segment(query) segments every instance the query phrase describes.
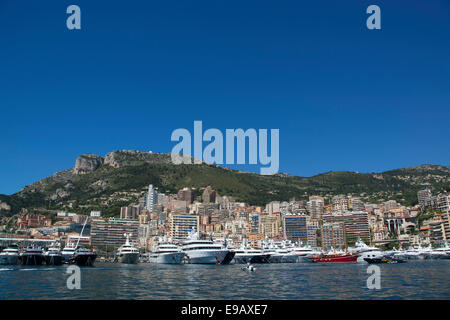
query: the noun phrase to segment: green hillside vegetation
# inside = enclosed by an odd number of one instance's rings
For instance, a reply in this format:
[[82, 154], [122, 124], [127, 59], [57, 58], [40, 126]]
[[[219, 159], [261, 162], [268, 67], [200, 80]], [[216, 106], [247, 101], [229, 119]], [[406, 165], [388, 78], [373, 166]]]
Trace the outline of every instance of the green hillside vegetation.
[[[50, 209], [64, 208], [72, 201], [72, 211], [85, 212], [100, 210], [109, 215], [118, 215], [120, 207], [138, 199], [135, 198], [124, 201], [118, 200], [103, 206], [98, 199], [111, 197], [116, 192], [143, 192], [150, 183], [158, 187], [160, 192], [173, 193], [184, 187], [203, 188], [210, 185], [221, 195], [229, 195], [239, 201], [243, 201], [254, 205], [262, 205], [275, 200], [285, 201], [291, 198], [306, 199], [309, 195], [366, 194], [371, 199], [376, 200], [390, 192], [392, 198], [406, 205], [414, 205], [417, 201], [416, 192], [424, 188], [423, 182], [429, 183], [432, 188], [439, 191], [449, 189], [449, 167], [427, 165], [418, 167], [394, 170], [379, 174], [369, 174], [350, 172], [329, 172], [310, 177], [299, 177], [280, 174], [265, 176], [253, 173], [246, 173], [206, 164], [194, 165], [173, 165], [167, 161], [168, 155], [155, 154], [142, 156], [132, 154], [128, 163], [125, 154], [120, 154], [121, 167], [116, 168], [104, 163], [94, 171], [78, 175], [69, 170], [63, 171], [29, 186], [11, 196], [0, 195], [0, 201], [8, 203], [11, 207], [11, 211], [1, 213], [9, 215], [19, 212], [23, 208], [33, 208], [40, 207]], [[441, 178], [427, 178], [428, 174], [436, 175]]]

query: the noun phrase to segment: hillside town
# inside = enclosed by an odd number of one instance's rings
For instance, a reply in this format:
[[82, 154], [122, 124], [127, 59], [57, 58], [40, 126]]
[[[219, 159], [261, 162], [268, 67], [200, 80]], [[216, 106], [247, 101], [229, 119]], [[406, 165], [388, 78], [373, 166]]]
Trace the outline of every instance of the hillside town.
[[[26, 238], [54, 240], [63, 243], [78, 242], [84, 245], [109, 251], [120, 247], [124, 241], [123, 234], [128, 233], [142, 251], [150, 250], [160, 238], [167, 237], [178, 243], [184, 241], [192, 229], [201, 235], [215, 240], [228, 239], [236, 246], [245, 243], [254, 248], [260, 248], [263, 239], [287, 240], [314, 248], [345, 248], [352, 245], [359, 239], [367, 243], [378, 245], [402, 245], [431, 244], [438, 247], [448, 241], [450, 234], [450, 194], [446, 193], [433, 194], [428, 188], [417, 192], [418, 205], [411, 207], [402, 206], [393, 199], [375, 204], [363, 202], [359, 197], [354, 195], [322, 196], [312, 195], [305, 199], [290, 199], [290, 201], [272, 201], [264, 207], [235, 201], [232, 197], [220, 195], [210, 186], [197, 190], [190, 188], [180, 189], [177, 194], [162, 194], [153, 185], [149, 185], [148, 189], [137, 203], [121, 208], [118, 217], [103, 218], [101, 211], [92, 211], [89, 216], [63, 211], [51, 211], [43, 209], [28, 210], [24, 209], [14, 220], [3, 218], [2, 238]], [[86, 227], [81, 235], [81, 228], [86, 221]]]

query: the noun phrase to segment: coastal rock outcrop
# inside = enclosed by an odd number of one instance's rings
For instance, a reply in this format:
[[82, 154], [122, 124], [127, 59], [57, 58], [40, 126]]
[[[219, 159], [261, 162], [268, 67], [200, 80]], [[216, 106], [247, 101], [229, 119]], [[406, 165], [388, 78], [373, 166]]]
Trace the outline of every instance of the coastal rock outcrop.
[[10, 205], [9, 205], [5, 202], [0, 201], [0, 210], [10, 211], [11, 209]]
[[75, 166], [73, 170], [75, 174], [85, 174], [94, 171], [104, 163], [104, 158], [100, 156], [93, 154], [83, 154], [77, 158]]
[[70, 194], [66, 191], [60, 188], [56, 190], [55, 193], [50, 196], [49, 199], [55, 201], [53, 200], [57, 200], [59, 198], [64, 198], [69, 196]]

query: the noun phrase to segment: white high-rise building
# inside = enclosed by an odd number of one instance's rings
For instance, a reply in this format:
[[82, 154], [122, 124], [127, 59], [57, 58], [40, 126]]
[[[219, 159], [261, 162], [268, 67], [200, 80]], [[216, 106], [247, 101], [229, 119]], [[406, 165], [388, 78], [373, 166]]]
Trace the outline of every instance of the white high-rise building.
[[430, 202], [431, 197], [432, 199], [432, 194], [430, 189], [425, 189], [417, 192], [417, 196], [419, 204], [422, 208], [426, 207]]
[[442, 193], [437, 196], [437, 208], [444, 213], [446, 213], [450, 212], [450, 194], [446, 193]]
[[266, 205], [266, 212], [267, 212], [271, 215], [275, 213], [277, 213], [281, 212], [280, 203], [279, 201], [272, 201]]
[[147, 196], [146, 194], [145, 208], [151, 212], [153, 211], [153, 207], [158, 201], [158, 194], [156, 190], [153, 186], [151, 183], [149, 186]]
[[352, 198], [352, 207], [353, 211], [363, 211], [365, 210], [365, 206], [363, 201], [359, 198]]
[[332, 206], [333, 212], [344, 212], [348, 211], [348, 198], [344, 195], [337, 195], [332, 198]]
[[316, 218], [320, 218], [324, 212], [324, 203], [323, 198], [321, 199], [317, 197], [318, 198], [311, 198], [307, 203], [307, 210], [311, 216], [311, 217]]

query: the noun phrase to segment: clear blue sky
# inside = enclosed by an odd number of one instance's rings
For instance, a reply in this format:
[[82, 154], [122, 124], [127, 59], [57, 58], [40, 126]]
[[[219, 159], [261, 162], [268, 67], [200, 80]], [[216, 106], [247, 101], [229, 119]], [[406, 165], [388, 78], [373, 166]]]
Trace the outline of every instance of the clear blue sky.
[[[428, 163], [450, 165], [450, 2], [446, 0], [414, 1], [296, 1], [228, 1], [206, 0], [178, 1], [121, 1], [46, 1], [0, 1], [0, 193], [10, 194], [37, 180], [73, 166], [78, 155], [85, 153], [104, 155], [112, 150], [127, 149], [169, 153], [174, 144], [169, 137], [175, 128], [192, 129], [194, 120], [202, 120], [205, 128], [280, 128], [280, 171], [296, 175], [308, 176], [331, 170], [370, 172]], [[80, 5], [82, 12], [82, 31], [69, 31], [66, 27], [66, 7], [72, 4]], [[366, 9], [371, 3], [381, 6], [382, 30], [371, 31], [366, 28]]]

